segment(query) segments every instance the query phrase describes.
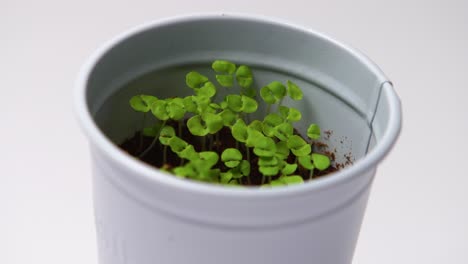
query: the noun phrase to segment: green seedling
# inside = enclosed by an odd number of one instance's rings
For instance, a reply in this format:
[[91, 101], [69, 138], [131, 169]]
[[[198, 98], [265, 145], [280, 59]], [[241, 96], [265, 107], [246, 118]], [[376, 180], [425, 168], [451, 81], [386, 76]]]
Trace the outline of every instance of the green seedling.
[[268, 187], [279, 187], [284, 186], [301, 184], [304, 182], [302, 177], [298, 175], [293, 175], [289, 176], [282, 176], [275, 180], [271, 181], [272, 182], [266, 185]]
[[320, 127], [316, 124], [312, 124], [308, 127], [307, 131], [307, 135], [310, 139], [315, 140], [319, 139], [321, 135]]
[[298, 158], [298, 161], [301, 166], [309, 170], [309, 178], [312, 179], [314, 169], [317, 169], [321, 171], [325, 170], [330, 167], [331, 163], [331, 162], [328, 156], [321, 154], [317, 153], [313, 153], [310, 155], [302, 156]]
[[309, 155], [311, 152], [311, 146], [299, 136], [297, 135], [293, 135], [288, 139], [287, 144], [288, 147], [295, 156], [298, 157]]
[[236, 70], [236, 66], [235, 64], [228, 61], [222, 60], [217, 60], [212, 63], [212, 68], [216, 73], [220, 73], [215, 76], [219, 84], [224, 87], [232, 87], [234, 83], [234, 79], [233, 74], [234, 74]]
[[[254, 148], [253, 151], [258, 157], [274, 157], [276, 153], [276, 145], [273, 139], [263, 136], [258, 136], [260, 137], [254, 136], [256, 137], [253, 141]], [[257, 130], [252, 130], [255, 131]]]
[[228, 108], [234, 112], [252, 113], [256, 111], [258, 107], [258, 104], [256, 100], [250, 97], [242, 95], [228, 95], [225, 100], [227, 108]]
[[[140, 145], [139, 149], [143, 148], [142, 147], [143, 141], [143, 135], [149, 135], [147, 134], [152, 133], [154, 132], [150, 131], [146, 128], [144, 128], [146, 113], [150, 111], [151, 109], [152, 104], [158, 100], [158, 98], [154, 96], [148, 95], [136, 95], [131, 98], [129, 102], [131, 107], [136, 111], [139, 112], [143, 112], [144, 114], [142, 118], [141, 125], [142, 123], [141, 128], [144, 132], [140, 134]], [[145, 134], [145, 130], [146, 130], [146, 134]]]
[[281, 174], [285, 176], [287, 176], [293, 174], [297, 169], [298, 165], [294, 163], [295, 164], [290, 164], [285, 162], [282, 169], [281, 170]]
[[282, 123], [274, 128], [274, 133], [273, 133], [275, 137], [282, 141], [288, 141], [289, 138], [293, 136], [293, 126], [289, 123]]
[[225, 172], [221, 172], [220, 177], [220, 179], [221, 183], [226, 184], [231, 184], [234, 182], [238, 184], [242, 184], [242, 179], [244, 176], [248, 176], [250, 173], [250, 164], [247, 160], [242, 160], [237, 167], [232, 168], [228, 170]]
[[291, 108], [284, 106], [280, 106], [279, 109], [280, 115], [281, 113], [282, 118], [288, 122], [296, 122], [300, 120], [301, 120], [302, 116], [301, 112], [295, 108]]
[[287, 82], [288, 92], [289, 97], [294, 100], [299, 101], [297, 100], [302, 100], [303, 96], [302, 90], [296, 84], [291, 81], [288, 80]]
[[154, 96], [146, 95], [136, 95], [138, 96], [133, 96], [130, 100], [130, 106], [136, 111], [145, 113], [150, 111], [151, 110], [151, 106], [154, 102], [158, 101], [158, 98]]
[[194, 116], [188, 119], [187, 124], [188, 129], [193, 135], [200, 136], [205, 136], [208, 134], [214, 134], [222, 128], [224, 124], [222, 117], [218, 114], [208, 113], [204, 113], [206, 114], [198, 115]]
[[244, 65], [240, 65], [242, 66], [239, 66], [236, 72], [236, 78], [237, 82], [242, 89], [241, 94], [244, 95], [248, 96], [252, 98], [256, 96], [256, 90], [251, 87], [253, 83], [253, 75], [251, 70], [248, 66]]
[[163, 164], [166, 164], [167, 162], [167, 146], [169, 145], [169, 141], [174, 137], [176, 136], [174, 128], [170, 126], [164, 126], [161, 130], [159, 137], [159, 140], [162, 145], [164, 145], [163, 152]]
[[197, 72], [193, 71], [191, 72], [189, 72], [186, 76], [186, 82], [187, 86], [193, 89], [200, 89], [205, 83], [209, 81], [209, 79], [205, 76]]
[[284, 119], [279, 115], [275, 113], [272, 113], [265, 116], [262, 123], [262, 130], [265, 135], [269, 137], [273, 137], [275, 133], [275, 128], [284, 122]]
[[[300, 87], [288, 79], [285, 85], [278, 81], [274, 81], [261, 88], [259, 92], [263, 102], [267, 104], [267, 114], [258, 120], [248, 120], [259, 108], [259, 102], [255, 99], [257, 92], [253, 87], [254, 81], [252, 70], [246, 65], [239, 66], [227, 60], [215, 60], [211, 66], [215, 73], [216, 81], [212, 83], [208, 77], [195, 71], [189, 72], [185, 77], [186, 85], [192, 89], [193, 94], [181, 98], [177, 97], [162, 99], [148, 95], [135, 95], [129, 101], [131, 108], [138, 112], [151, 113], [159, 121], [151, 127], [142, 128], [142, 135], [153, 137], [153, 141], [147, 149], [138, 156], [143, 157], [157, 143], [163, 147], [163, 169], [173, 173], [179, 177], [202, 181], [233, 185], [251, 184], [251, 174], [255, 173], [262, 176], [262, 184], [269, 187], [284, 186], [303, 183], [303, 177], [297, 174], [305, 169], [309, 170], [312, 179], [314, 170], [324, 171], [332, 165], [328, 156], [312, 152], [313, 141], [320, 138], [320, 127], [312, 123], [307, 130], [307, 136], [311, 141], [307, 142], [295, 132], [293, 124], [301, 120], [302, 114], [298, 109], [282, 104], [286, 96], [296, 101], [304, 98]], [[240, 88], [240, 93], [230, 93], [221, 100], [216, 100], [218, 85], [229, 88], [237, 84]], [[235, 142], [235, 147], [220, 147], [222, 129], [229, 129]], [[191, 136], [201, 137], [201, 142], [191, 142], [181, 134], [184, 122]], [[166, 164], [169, 149], [181, 160], [180, 165]], [[275, 111], [271, 111], [271, 105], [276, 105]], [[257, 162], [256, 166], [251, 167], [251, 162]], [[196, 152], [199, 145], [202, 151]], [[252, 159], [249, 155], [255, 155]], [[268, 184], [264, 183], [268, 178]]]
[[276, 157], [281, 160], [286, 160], [290, 153], [290, 149], [289, 149], [286, 141], [280, 141], [276, 143], [276, 150], [275, 157]]
[[[278, 174], [280, 170], [280, 164], [279, 160], [275, 157], [260, 157], [258, 163], [260, 172], [265, 176], [274, 176]], [[264, 183], [264, 177], [261, 182]]]
[[224, 150], [221, 156], [221, 159], [228, 168], [234, 168], [238, 166], [242, 160], [242, 153], [237, 149], [232, 148], [228, 148]]
[[274, 81], [269, 84], [265, 86], [260, 90], [260, 94], [265, 103], [269, 104], [268, 105], [267, 109], [267, 113], [269, 113], [271, 109], [271, 105], [278, 103], [280, 106], [282, 102], [287, 93], [286, 87], [281, 83], [277, 81]]

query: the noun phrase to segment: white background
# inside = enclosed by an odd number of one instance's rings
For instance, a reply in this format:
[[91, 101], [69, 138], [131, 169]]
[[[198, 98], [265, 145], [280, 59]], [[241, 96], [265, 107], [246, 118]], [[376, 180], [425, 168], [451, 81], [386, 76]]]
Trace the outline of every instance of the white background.
[[464, 166], [468, 164], [468, 86], [468, 1], [322, 1], [255, 1], [251, 0], [221, 1], [198, 0], [193, 2], [169, 1], [34, 1], [0, 0], [0, 263], [92, 264], [97, 262], [92, 209], [89, 154], [86, 141], [74, 119], [71, 102], [73, 83], [83, 60], [104, 41], [128, 28], [153, 19], [195, 12], [239, 12], [272, 16], [324, 32], [361, 50], [377, 63], [393, 82], [403, 104], [404, 126], [400, 139], [392, 153], [381, 165], [373, 188], [354, 259], [354, 264], [417, 263], [468, 263], [468, 174]]

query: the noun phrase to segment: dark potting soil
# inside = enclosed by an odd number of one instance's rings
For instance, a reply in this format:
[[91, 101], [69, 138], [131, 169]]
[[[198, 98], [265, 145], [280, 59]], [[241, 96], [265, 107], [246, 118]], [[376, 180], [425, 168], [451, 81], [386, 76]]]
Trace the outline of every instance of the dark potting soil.
[[[181, 159], [167, 147], [167, 160], [163, 161], [164, 146], [157, 142], [144, 156], [139, 159], [155, 167], [160, 168], [164, 167], [170, 169], [181, 165]], [[133, 136], [125, 140], [119, 147], [131, 155], [137, 157], [150, 146], [154, 139], [153, 137], [143, 136], [140, 132], [136, 132]], [[218, 132], [219, 141], [213, 136], [208, 136], [206, 140], [209, 150], [217, 152], [221, 157], [221, 153], [227, 148], [236, 148], [236, 141], [232, 136], [229, 128], [225, 127]], [[316, 142], [313, 151], [327, 155], [330, 159], [332, 164], [328, 169], [321, 171], [314, 169], [313, 178], [323, 177], [344, 167], [344, 166], [335, 163], [335, 153], [328, 150], [328, 146], [324, 143]], [[249, 182], [246, 177], [242, 177], [242, 185], [261, 185], [262, 179], [262, 175], [258, 169], [258, 158], [253, 152], [252, 148], [250, 148], [251, 165], [250, 180]], [[194, 136], [189, 132], [186, 126], [183, 126], [181, 138], [193, 145], [197, 152], [206, 151], [202, 149], [202, 137]], [[299, 165], [297, 171], [293, 174], [302, 176], [305, 181], [309, 179], [309, 170], [303, 168]], [[228, 170], [220, 159], [216, 167], [224, 171]], [[296, 157], [291, 153], [287, 159], [288, 163], [294, 163]], [[246, 150], [243, 144], [240, 144], [239, 150], [244, 154]], [[278, 178], [280, 175], [271, 177], [273, 180]], [[300, 135], [296, 130], [296, 134]]]

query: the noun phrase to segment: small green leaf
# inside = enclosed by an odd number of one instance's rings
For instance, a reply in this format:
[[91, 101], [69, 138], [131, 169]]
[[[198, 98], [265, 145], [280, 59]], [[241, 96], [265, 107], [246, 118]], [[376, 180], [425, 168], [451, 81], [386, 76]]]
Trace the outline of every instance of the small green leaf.
[[191, 161], [195, 160], [199, 158], [199, 156], [195, 149], [194, 150], [194, 146], [189, 144], [182, 150], [177, 153], [180, 158], [189, 160], [190, 161]]
[[256, 100], [247, 96], [242, 95], [241, 97], [242, 103], [242, 112], [247, 113], [252, 113], [256, 111], [258, 107], [258, 104]]
[[212, 151], [203, 151], [205, 152], [200, 152], [199, 155], [200, 159], [206, 163], [206, 165], [210, 167], [210, 168], [215, 165], [218, 161], [219, 160], [219, 156], [216, 152]]
[[227, 109], [228, 107], [228, 105], [226, 101], [222, 101], [221, 103], [220, 101], [220, 107], [223, 109]]
[[242, 175], [247, 176], [250, 174], [251, 167], [250, 162], [246, 160], [242, 160], [239, 166], [238, 167]]
[[205, 97], [210, 98], [216, 95], [217, 91], [215, 86], [212, 82], [208, 81], [203, 84], [203, 85], [200, 89], [196, 89], [195, 91], [196, 95]]
[[182, 139], [176, 136], [175, 136], [171, 138], [170, 138], [168, 142], [170, 147], [173, 152], [177, 153], [183, 150], [187, 147], [188, 143]]
[[281, 116], [289, 122], [295, 122], [299, 121], [302, 117], [301, 112], [295, 108], [289, 108], [285, 106], [280, 106], [279, 109]]
[[242, 173], [241, 172], [238, 167], [236, 167], [230, 170], [232, 172], [233, 176], [233, 178], [238, 179], [243, 177]]
[[300, 165], [306, 169], [311, 170], [313, 170], [315, 168], [311, 161], [311, 156], [309, 155], [305, 155], [307, 156], [302, 156], [298, 157], [298, 161]]
[[301, 120], [302, 116], [301, 112], [295, 108], [291, 108], [293, 107], [289, 108], [289, 114], [287, 118], [287, 120], [292, 122], [296, 122], [300, 120]]
[[279, 158], [277, 159], [285, 160], [289, 155], [290, 151], [287, 145], [287, 142], [283, 141], [280, 141], [276, 143], [276, 152], [275, 157]]
[[187, 112], [194, 113], [197, 111], [197, 105], [195, 101], [195, 97], [193, 96], [188, 96], [184, 98], [183, 99], [184, 108], [185, 108]]
[[296, 156], [302, 156], [309, 155], [311, 152], [311, 146], [304, 141], [301, 137], [297, 135], [294, 135], [289, 138], [287, 143], [288, 147], [293, 153]]
[[247, 130], [247, 138], [245, 142], [246, 146], [249, 147], [253, 147], [258, 143], [260, 139], [265, 137], [262, 133], [257, 130], [250, 127], [248, 127]]
[[315, 140], [320, 138], [321, 134], [320, 127], [316, 124], [311, 124], [307, 130], [307, 136], [311, 139]]
[[322, 171], [323, 170], [327, 169], [330, 165], [330, 160], [328, 156], [322, 154], [314, 153], [310, 156], [312, 156], [312, 160], [314, 164], [314, 165], [317, 169]]
[[256, 155], [260, 157], [272, 157], [275, 155], [276, 151], [276, 145], [272, 138], [266, 137], [260, 137], [256, 142], [254, 146], [254, 150], [253, 150]]
[[228, 184], [231, 180], [232, 178], [233, 180], [233, 174], [230, 170], [226, 172], [222, 172], [220, 175], [220, 180], [222, 184]]
[[216, 133], [217, 132], [223, 127], [224, 123], [224, 122], [221, 116], [217, 114], [209, 113], [209, 112], [202, 115], [202, 119], [205, 121], [206, 127], [209, 133], [212, 134]]
[[154, 116], [160, 120], [164, 120], [163, 121], [170, 119], [167, 109], [168, 104], [166, 100], [159, 100], [152, 104], [151, 110]]
[[231, 127], [231, 131], [232, 135], [237, 141], [242, 142], [246, 142], [248, 138], [248, 128], [245, 123], [242, 119], [238, 119], [235, 124]]
[[260, 94], [262, 98], [265, 102], [269, 104], [273, 104], [278, 102], [282, 99], [283, 99], [286, 94], [286, 87], [281, 83], [277, 81], [274, 81], [269, 84], [261, 89]]
[[190, 88], [195, 89], [201, 88], [208, 80], [209, 79], [205, 76], [200, 74], [200, 73], [193, 71], [191, 72], [189, 72], [186, 76], [186, 83]]
[[259, 170], [263, 175], [268, 176], [273, 176], [278, 174], [279, 170], [280, 169], [276, 166], [261, 166], [260, 165]]
[[270, 186], [274, 188], [275, 187], [281, 187], [287, 185], [284, 182], [279, 179], [275, 180], [272, 180], [269, 185]]
[[303, 98], [303, 94], [301, 89], [296, 84], [291, 81], [288, 80], [287, 82], [288, 90], [289, 97], [294, 100], [300, 100]]
[[242, 159], [242, 155], [240, 151], [238, 149], [232, 148], [228, 148], [224, 150], [221, 156], [221, 160], [224, 162], [227, 167], [232, 168], [237, 167], [240, 163]]
[[179, 177], [184, 178], [190, 176], [188, 175], [193, 175], [194, 173], [191, 167], [183, 166], [179, 167], [177, 167], [172, 170], [173, 173]]
[[252, 85], [253, 81], [253, 75], [250, 68], [249, 67], [245, 65], [240, 65], [242, 66], [239, 66], [236, 72], [236, 79], [239, 85], [240, 86], [244, 88], [248, 88]]
[[211, 110], [215, 110], [210, 107], [211, 101], [212, 100], [208, 97], [199, 95], [200, 96], [197, 96], [193, 97], [197, 107], [196, 113], [203, 114], [201, 113], [210, 112], [214, 112]]
[[231, 94], [226, 97], [226, 101], [228, 106], [232, 111], [237, 112], [241, 112], [242, 110], [242, 97], [239, 95]]
[[130, 106], [136, 111], [143, 112], [147, 112], [151, 110], [151, 105], [158, 100], [157, 97], [146, 95], [135, 95], [137, 96], [133, 96], [130, 100]]
[[224, 60], [215, 60], [212, 64], [212, 69], [217, 72], [222, 73], [233, 74], [236, 70], [236, 66], [234, 63]]
[[293, 134], [293, 126], [289, 123], [282, 123], [274, 128], [274, 136], [278, 138], [279, 140], [283, 141], [287, 141], [289, 137], [291, 137]]
[[297, 175], [293, 175], [291, 176], [284, 176], [280, 178], [281, 181], [286, 184], [289, 185], [301, 184], [304, 183], [303, 178], [301, 176]]
[[210, 103], [209, 106], [214, 109], [218, 110], [222, 109], [220, 105], [215, 103]]
[[271, 113], [264, 117], [263, 123], [263, 132], [266, 136], [271, 137], [273, 137], [275, 132], [275, 128], [282, 123], [283, 123], [283, 118], [277, 114], [273, 113]]
[[173, 120], [178, 120], [182, 119], [185, 115], [186, 111], [185, 112], [184, 102], [182, 98], [173, 98], [175, 99], [170, 99], [167, 104], [166, 109], [168, 116]]
[[254, 98], [256, 95], [257, 94], [256, 89], [255, 89], [251, 87], [246, 87], [248, 88], [242, 88], [242, 94], [249, 97]]
[[233, 111], [229, 109], [225, 109], [220, 113], [219, 114], [223, 120], [224, 127], [225, 126], [231, 127], [235, 124], [237, 117], [238, 119], [238, 114], [234, 113]]
[[257, 120], [253, 120], [248, 126], [249, 127], [260, 132], [262, 132], [263, 126], [261, 121]]
[[289, 175], [293, 173], [297, 170], [297, 164], [290, 164], [286, 163], [281, 171], [283, 175]]
[[[203, 136], [207, 135], [209, 131], [208, 130], [205, 125], [203, 120], [202, 119], [199, 115], [196, 115], [188, 119], [187, 124], [187, 128], [189, 129], [190, 133], [196, 136]], [[203, 125], [202, 123], [203, 121]]]
[[161, 130], [159, 137], [159, 141], [164, 145], [169, 145], [169, 140], [176, 135], [175, 131], [173, 127], [165, 125]]
[[265, 103], [269, 104], [273, 104], [277, 102], [277, 101], [274, 96], [270, 90], [267, 86], [261, 88], [260, 93], [261, 98], [265, 101]]
[[232, 87], [234, 83], [234, 79], [232, 75], [215, 75], [216, 79], [221, 86], [226, 87]]
[[258, 165], [261, 166], [274, 166], [279, 167], [279, 160], [275, 157], [260, 157], [258, 161]]

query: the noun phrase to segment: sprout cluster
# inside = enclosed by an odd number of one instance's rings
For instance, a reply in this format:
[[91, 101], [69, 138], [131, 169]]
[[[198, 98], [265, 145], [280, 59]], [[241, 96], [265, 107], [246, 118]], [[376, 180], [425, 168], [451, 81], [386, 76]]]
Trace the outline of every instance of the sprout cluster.
[[[288, 80], [285, 85], [278, 81], [274, 81], [261, 88], [259, 93], [252, 87], [254, 82], [252, 71], [247, 65], [236, 66], [233, 62], [218, 59], [212, 63], [217, 85], [210, 81], [208, 77], [194, 71], [188, 73], [185, 80], [188, 87], [193, 90], [193, 94], [182, 98], [169, 98], [163, 99], [148, 95], [135, 95], [130, 100], [130, 106], [136, 111], [152, 114], [159, 121], [154, 126], [142, 128], [142, 135], [153, 137], [152, 143], [138, 155], [144, 157], [157, 143], [163, 146], [165, 164], [169, 150], [180, 158], [179, 166], [163, 166], [163, 168], [179, 177], [229, 185], [250, 184], [252, 168], [256, 168], [262, 176], [262, 185], [266, 187], [281, 186], [302, 183], [303, 178], [298, 171], [308, 170], [310, 179], [312, 179], [314, 170], [326, 170], [331, 164], [328, 156], [312, 152], [312, 143], [320, 137], [320, 127], [316, 124], [311, 124], [307, 131], [308, 142], [302, 137], [294, 132], [294, 123], [300, 121], [302, 116], [298, 109], [283, 105], [283, 100], [287, 97], [297, 101], [302, 99], [303, 94], [298, 85]], [[236, 141], [236, 146], [220, 150], [214, 147], [220, 144], [220, 133], [222, 129], [228, 129]], [[267, 112], [263, 119], [250, 121], [249, 115], [257, 111], [259, 102], [266, 103]], [[200, 138], [202, 148], [197, 150], [193, 143], [183, 138], [182, 131], [184, 125], [192, 135]], [[237, 92], [229, 94], [216, 101], [219, 89], [233, 90], [235, 86]]]

